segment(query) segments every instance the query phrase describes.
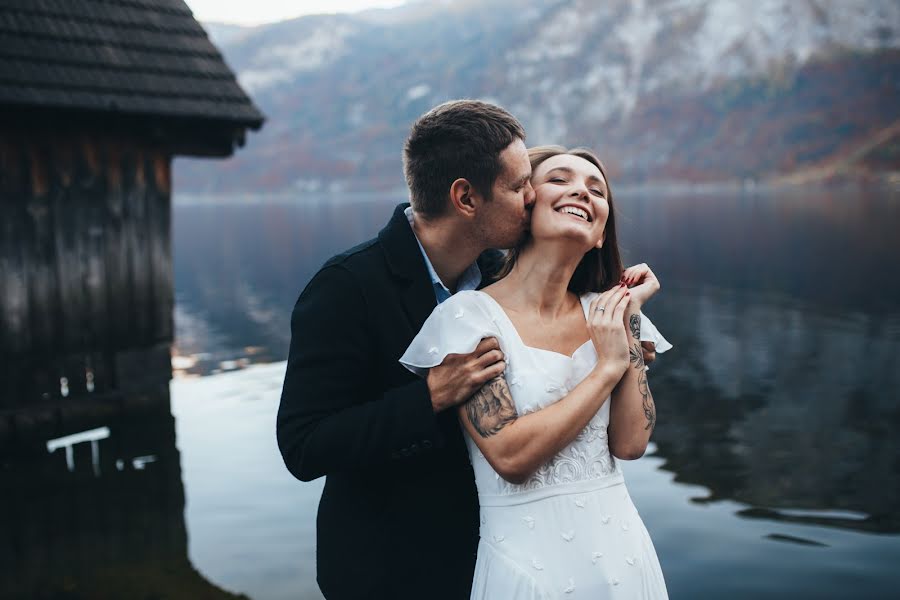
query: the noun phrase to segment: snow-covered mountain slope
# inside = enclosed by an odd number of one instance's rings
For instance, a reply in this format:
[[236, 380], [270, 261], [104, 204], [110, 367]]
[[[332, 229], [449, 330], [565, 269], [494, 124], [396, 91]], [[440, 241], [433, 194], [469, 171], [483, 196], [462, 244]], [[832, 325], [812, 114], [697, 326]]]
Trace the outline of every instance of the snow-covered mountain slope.
[[[402, 186], [400, 150], [412, 119], [435, 104], [455, 97], [477, 97], [499, 102], [521, 119], [529, 133], [529, 143], [587, 144], [599, 150], [619, 180], [728, 180], [766, 177], [838, 161], [865, 145], [900, 119], [900, 4], [894, 0], [551, 0], [523, 3], [506, 0], [489, 3], [463, 2], [423, 3], [368, 14], [307, 17], [253, 29], [223, 43], [220, 48], [244, 85], [270, 118], [265, 127], [227, 166], [179, 161], [175, 172], [182, 189], [388, 189]], [[880, 167], [896, 168], [898, 138], [889, 136], [872, 151], [881, 152]]]

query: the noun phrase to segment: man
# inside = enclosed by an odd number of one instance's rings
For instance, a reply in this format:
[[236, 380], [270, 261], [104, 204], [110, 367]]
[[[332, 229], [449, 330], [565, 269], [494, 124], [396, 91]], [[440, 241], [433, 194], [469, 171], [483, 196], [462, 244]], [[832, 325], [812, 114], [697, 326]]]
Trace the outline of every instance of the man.
[[328, 260], [300, 295], [292, 315], [292, 339], [277, 425], [278, 444], [288, 470], [304, 482], [326, 475], [317, 521], [317, 581], [326, 598], [460, 599], [469, 597], [478, 538], [478, 507], [473, 475], [454, 408], [505, 368], [496, 340], [484, 340], [470, 355], [451, 355], [423, 381], [396, 362], [436, 305], [458, 290], [478, 288], [497, 266], [497, 253], [488, 249], [513, 247], [526, 230], [534, 194], [530, 184], [531, 171], [520, 123], [506, 111], [488, 103], [464, 100], [445, 103], [424, 114], [414, 125], [404, 148], [404, 166], [412, 206], [400, 205], [377, 237]]

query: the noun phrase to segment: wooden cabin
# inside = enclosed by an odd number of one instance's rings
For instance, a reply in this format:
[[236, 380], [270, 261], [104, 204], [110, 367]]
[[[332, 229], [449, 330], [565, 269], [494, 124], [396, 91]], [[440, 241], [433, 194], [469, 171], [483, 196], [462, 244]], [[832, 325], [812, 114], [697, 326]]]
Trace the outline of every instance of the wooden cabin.
[[120, 410], [129, 403], [167, 401], [173, 324], [173, 284], [171, 242], [171, 166], [174, 155], [226, 157], [243, 144], [248, 129], [259, 130], [264, 120], [183, 0], [0, 0], [0, 444], [35, 430], [45, 438], [68, 431], [59, 424], [81, 408]]

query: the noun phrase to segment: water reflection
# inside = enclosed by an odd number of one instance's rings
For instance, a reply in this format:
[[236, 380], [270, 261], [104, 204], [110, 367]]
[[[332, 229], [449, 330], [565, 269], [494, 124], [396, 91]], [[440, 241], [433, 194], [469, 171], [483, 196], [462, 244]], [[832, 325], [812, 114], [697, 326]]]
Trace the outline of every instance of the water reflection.
[[45, 431], [21, 432], [13, 451], [3, 456], [0, 487], [3, 509], [0, 513], [0, 588], [3, 598], [194, 598], [227, 599], [242, 598], [219, 589], [197, 572], [188, 559], [184, 514], [185, 498], [167, 386], [151, 391], [122, 411], [120, 402], [108, 401], [76, 412], [68, 409], [66, 421], [53, 432], [53, 440], [86, 431], [98, 433], [108, 430], [108, 436], [88, 435], [95, 441], [61, 440], [69, 447], [70, 462], [64, 447], [49, 453], [46, 447]]
[[616, 197], [624, 220], [622, 239], [628, 260], [650, 262], [666, 285], [711, 285], [755, 294], [780, 294], [807, 302], [813, 311], [879, 314], [896, 314], [900, 309], [900, 279], [885, 275], [896, 272], [900, 264], [900, 240], [896, 233], [900, 218], [900, 190], [847, 186], [840, 189], [811, 189], [764, 195], [655, 196], [647, 195]]
[[[711, 490], [708, 497], [694, 499], [704, 503], [729, 498], [758, 508], [742, 510], [742, 516], [883, 532], [900, 532], [900, 442], [895, 434], [900, 418], [894, 392], [900, 384], [898, 365], [900, 318], [858, 314], [846, 317], [817, 314], [813, 308], [783, 296], [761, 296], [738, 291], [706, 288], [697, 290], [668, 290], [666, 299], [649, 308], [657, 320], [668, 325], [672, 340], [685, 356], [660, 361], [652, 376], [657, 397], [660, 425], [654, 437], [667, 469], [676, 473], [678, 481], [703, 485]], [[824, 512], [797, 513], [800, 508]]]
[[344, 203], [339, 200], [316, 202], [307, 200], [297, 204], [176, 204], [173, 227], [174, 265], [176, 288], [176, 344], [179, 355], [187, 357], [185, 371], [200, 374], [230, 369], [232, 365], [219, 363], [243, 359], [253, 362], [264, 362], [286, 358], [290, 338], [289, 323], [290, 311], [303, 286], [328, 257], [375, 235], [391, 214], [394, 205], [383, 201]]

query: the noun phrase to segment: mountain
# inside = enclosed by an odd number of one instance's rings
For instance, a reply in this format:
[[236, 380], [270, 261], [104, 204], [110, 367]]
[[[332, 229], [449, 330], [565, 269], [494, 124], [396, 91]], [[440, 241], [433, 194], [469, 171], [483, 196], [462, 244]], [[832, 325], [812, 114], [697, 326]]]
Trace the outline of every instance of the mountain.
[[413, 120], [431, 106], [451, 98], [472, 97], [496, 101], [518, 116], [528, 130], [528, 145], [551, 142], [596, 148], [617, 182], [713, 182], [832, 176], [838, 172], [900, 171], [900, 3], [893, 0], [612, 0], [542, 0], [527, 4], [505, 0], [488, 3], [463, 0], [458, 2], [416, 3], [398, 8], [351, 15], [310, 16], [251, 29], [229, 38], [213, 31], [229, 64], [269, 119], [262, 131], [249, 137], [248, 146], [224, 163], [178, 159], [175, 170], [177, 189], [190, 192], [255, 191], [302, 193], [392, 190], [402, 189], [401, 148]]
[[253, 29], [252, 27], [228, 23], [204, 22], [203, 26], [212, 42], [221, 48], [230, 43], [239, 39]]

